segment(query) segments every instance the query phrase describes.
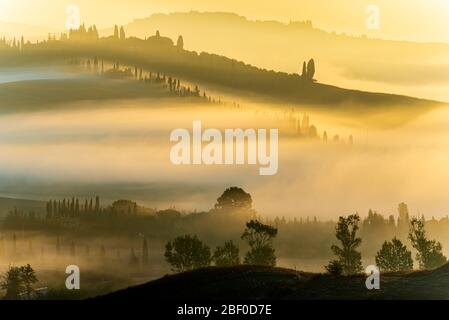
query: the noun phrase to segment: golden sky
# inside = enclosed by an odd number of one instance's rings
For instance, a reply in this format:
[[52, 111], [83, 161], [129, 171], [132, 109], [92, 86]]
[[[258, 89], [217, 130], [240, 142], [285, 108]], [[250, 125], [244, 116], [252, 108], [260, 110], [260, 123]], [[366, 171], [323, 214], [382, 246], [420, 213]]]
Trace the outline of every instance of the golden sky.
[[[80, 7], [82, 19], [88, 24], [95, 23], [101, 28], [110, 26], [116, 23], [125, 24], [133, 19], [147, 16], [153, 13], [196, 10], [201, 11], [223, 11], [234, 12], [255, 19], [270, 19], [282, 21], [311, 19], [316, 27], [354, 34], [366, 34], [382, 38], [424, 41], [440, 41], [449, 42], [449, 0], [278, 0], [274, 1], [260, 0], [128, 0], [124, 1], [112, 0], [0, 0], [0, 20], [47, 26], [60, 29], [64, 27], [66, 19], [66, 9], [68, 5], [74, 4]], [[380, 10], [380, 30], [366, 30], [366, 8], [372, 4], [377, 5]]]

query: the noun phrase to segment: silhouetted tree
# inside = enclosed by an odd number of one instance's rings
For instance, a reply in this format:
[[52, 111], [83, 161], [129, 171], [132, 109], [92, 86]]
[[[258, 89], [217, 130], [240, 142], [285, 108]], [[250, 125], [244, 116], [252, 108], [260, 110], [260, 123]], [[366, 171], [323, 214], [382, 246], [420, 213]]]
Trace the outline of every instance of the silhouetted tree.
[[331, 249], [338, 258], [343, 267], [343, 272], [347, 275], [356, 274], [362, 270], [361, 257], [361, 253], [355, 249], [361, 245], [362, 239], [358, 237], [357, 238], [358, 224], [360, 220], [358, 213], [347, 217], [340, 217], [336, 227], [336, 237], [341, 243], [341, 247], [336, 245], [332, 245]]
[[12, 300], [18, 299], [20, 294], [24, 289], [24, 285], [23, 281], [21, 277], [21, 271], [20, 267], [10, 266], [7, 272], [2, 276], [2, 280], [0, 284], [0, 288], [6, 291], [5, 299]]
[[99, 196], [96, 196], [95, 201], [95, 212], [98, 213], [100, 212], [100, 200]]
[[210, 248], [204, 244], [195, 236], [186, 235], [177, 237], [172, 242], [168, 242], [166, 245], [165, 257], [168, 263], [170, 263], [173, 271], [180, 272], [209, 266], [211, 262], [211, 255]]
[[313, 81], [314, 80], [315, 70], [315, 63], [313, 59], [310, 59], [307, 65], [307, 78], [309, 81]]
[[115, 39], [119, 39], [119, 29], [117, 25], [115, 25], [114, 28], [114, 37]]
[[217, 199], [217, 203], [215, 204], [215, 208], [220, 210], [224, 210], [247, 209], [251, 209], [252, 205], [252, 199], [250, 194], [245, 192], [243, 189], [236, 187], [231, 187], [226, 189], [222, 195]]
[[183, 49], [184, 47], [184, 43], [182, 35], [181, 34], [178, 38], [177, 43], [177, 45], [176, 45], [179, 49]]
[[301, 76], [304, 80], [307, 76], [307, 72], [306, 63], [304, 60], [302, 68], [302, 72]]
[[20, 267], [20, 277], [22, 281], [24, 288], [25, 293], [29, 296], [27, 297], [30, 298], [33, 291], [33, 286], [38, 280], [35, 273], [34, 269], [29, 264]]
[[392, 238], [394, 239], [390, 242], [385, 241], [382, 246], [382, 247], [376, 255], [375, 259], [376, 261], [376, 265], [383, 271], [409, 271], [413, 269], [413, 261], [411, 251], [407, 250], [406, 246], [402, 244], [402, 242], [396, 238]]
[[398, 235], [400, 239], [407, 239], [408, 237], [410, 227], [410, 223], [409, 212], [407, 204], [402, 202], [398, 206], [398, 218], [397, 223]]
[[277, 228], [264, 224], [256, 220], [250, 220], [246, 225], [244, 232], [241, 237], [243, 240], [247, 241], [250, 249], [245, 256], [244, 260], [245, 264], [275, 266], [276, 264], [276, 260], [275, 251], [273, 247], [272, 240], [277, 234]]
[[194, 91], [194, 95], [197, 97], [201, 96], [200, 95], [200, 91], [198, 86], [196, 84]]
[[333, 276], [339, 276], [343, 274], [343, 266], [339, 260], [331, 260], [327, 266], [325, 266], [326, 272]]
[[75, 216], [77, 216], [78, 218], [80, 211], [79, 199], [77, 198], [75, 202]]
[[446, 263], [447, 259], [442, 252], [442, 244], [433, 240], [428, 240], [424, 228], [425, 224], [423, 219], [413, 218], [410, 222], [409, 238], [413, 246], [417, 251], [416, 255], [416, 259], [419, 263], [420, 269], [433, 269], [438, 267]]
[[125, 40], [126, 38], [126, 36], [125, 31], [123, 26], [121, 26], [120, 29], [120, 40]]

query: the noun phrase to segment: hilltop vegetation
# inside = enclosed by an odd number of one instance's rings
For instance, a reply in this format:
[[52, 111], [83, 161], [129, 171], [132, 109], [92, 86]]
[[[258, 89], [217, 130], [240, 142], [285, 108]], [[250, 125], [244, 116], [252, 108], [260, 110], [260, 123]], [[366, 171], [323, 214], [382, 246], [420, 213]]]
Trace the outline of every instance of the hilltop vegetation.
[[[430, 288], [424, 280], [449, 282], [444, 265], [448, 259], [443, 255], [441, 243], [427, 235], [424, 219], [409, 219], [407, 206], [400, 203], [398, 223], [391, 217], [387, 219], [372, 211], [362, 222], [359, 232], [359, 215], [341, 216], [336, 226], [334, 222], [303, 221], [279, 219], [261, 221], [252, 207], [252, 197], [241, 188], [230, 187], [218, 198], [214, 208], [207, 212], [183, 214], [173, 209], [159, 210], [141, 207], [133, 201], [119, 200], [106, 207], [101, 206], [100, 198], [51, 200], [46, 203], [46, 215], [30, 212], [12, 211], [1, 224], [0, 256], [7, 261], [21, 261], [39, 265], [48, 259], [64, 263], [75, 261], [96, 270], [109, 263], [123, 272], [142, 272], [145, 281], [167, 272], [167, 268], [159, 268], [156, 261], [164, 256], [174, 272], [193, 271], [164, 278], [138, 287], [113, 294], [110, 298], [137, 297], [141, 295], [165, 299], [186, 298], [192, 282], [197, 286], [196, 297], [230, 298], [243, 294], [249, 298], [293, 299], [336, 298], [385, 298], [395, 294], [397, 298], [408, 298], [400, 290], [419, 297], [412, 290], [416, 287]], [[338, 260], [331, 260], [333, 267], [326, 267], [327, 274], [315, 274], [275, 268], [281, 258], [302, 257], [314, 258], [327, 256], [331, 248]], [[367, 264], [360, 258], [374, 254], [377, 249], [376, 263], [382, 272], [382, 291], [369, 292], [364, 285], [365, 276], [361, 273]], [[415, 257], [420, 269], [433, 271], [412, 272], [413, 266], [411, 247], [417, 250]], [[429, 220], [429, 230], [447, 224], [447, 218], [438, 222]], [[411, 261], [406, 265], [397, 259], [398, 253]], [[394, 238], [390, 246], [388, 242], [379, 243], [394, 236], [403, 239], [404, 243]], [[119, 244], [108, 242], [108, 237], [120, 237]], [[434, 290], [433, 296], [441, 297], [441, 290]], [[46, 240], [33, 237], [40, 233], [46, 236]], [[126, 285], [133, 285], [136, 281], [128, 281]], [[106, 292], [94, 290], [88, 294]], [[168, 241], [162, 254], [163, 242]], [[368, 243], [363, 248], [360, 243]], [[210, 269], [212, 262], [216, 267]]]
[[[408, 107], [429, 105], [431, 101], [421, 100], [396, 95], [373, 93], [345, 89], [312, 82], [306, 69], [307, 77], [301, 76], [300, 72], [291, 74], [261, 69], [230, 58], [203, 52], [199, 54], [193, 51], [188, 51], [183, 48], [185, 39], [179, 38], [175, 46], [171, 39], [161, 36], [159, 32], [145, 39], [126, 37], [124, 29], [117, 31], [114, 36], [99, 38], [97, 29], [92, 27], [87, 30], [83, 27], [77, 31], [72, 31], [69, 35], [63, 34], [59, 38], [51, 37], [47, 41], [33, 44], [24, 40], [9, 42], [4, 40], [0, 50], [3, 65], [17, 65], [67, 61], [79, 58], [89, 58], [93, 61], [97, 60], [103, 63], [108, 62], [132, 66], [150, 71], [163, 73], [168, 76], [175, 77], [202, 85], [211, 85], [223, 88], [239, 94], [254, 94], [279, 101], [291, 103], [323, 104], [336, 109], [340, 108], [347, 109], [356, 106], [360, 106], [376, 108], [407, 105]], [[301, 69], [300, 63], [297, 70]], [[314, 77], [319, 79], [319, 74]]]
[[[85, 237], [92, 235], [106, 237], [144, 235], [152, 243], [162, 243], [158, 249], [162, 250], [165, 243], [181, 235], [196, 235], [207, 244], [213, 246], [220, 246], [231, 239], [243, 249], [249, 246], [240, 238], [247, 222], [256, 218], [268, 225], [276, 226], [278, 233], [273, 243], [279, 258], [312, 259], [328, 259], [332, 257], [331, 245], [336, 245], [335, 236], [335, 221], [321, 221], [314, 217], [287, 219], [280, 217], [261, 220], [260, 216], [252, 207], [235, 210], [231, 208], [212, 208], [207, 211], [183, 212], [174, 208], [157, 209], [144, 207], [132, 201], [126, 200], [116, 201], [109, 205], [104, 205], [99, 198], [87, 199], [74, 197], [70, 199], [53, 199], [44, 204], [40, 203], [37, 209], [27, 207], [23, 204], [15, 209], [10, 205], [10, 211], [0, 224], [0, 231], [9, 234], [2, 239], [10, 243], [14, 232], [25, 231], [34, 233], [39, 232], [46, 234], [49, 238], [52, 246], [57, 243], [58, 234], [64, 233], [67, 243], [77, 239], [76, 246], [83, 247], [86, 243]], [[395, 238], [399, 239], [410, 248], [411, 244], [408, 238], [410, 219], [407, 206], [401, 203], [398, 208], [399, 218], [386, 217], [372, 210], [360, 221], [360, 236], [363, 240], [359, 248], [354, 247], [363, 254], [363, 258], [373, 258], [385, 242]], [[445, 231], [449, 225], [449, 219], [446, 217], [438, 220], [434, 219], [423, 220], [430, 239], [437, 238], [444, 247], [449, 246]], [[424, 242], [434, 254], [439, 243], [429, 242]], [[319, 268], [324, 270], [325, 261]], [[0, 201], [6, 205], [8, 201]], [[210, 226], [220, 226], [220, 228], [214, 228]]]
[[[345, 87], [363, 84], [363, 89], [377, 87], [378, 84], [389, 84], [388, 90], [396, 93], [396, 88], [413, 95], [417, 95], [417, 90], [412, 90], [416, 86], [428, 83], [443, 85], [449, 81], [449, 61], [445, 57], [449, 57], [449, 45], [441, 43], [420, 43], [374, 39], [364, 35], [351, 35], [319, 29], [310, 21], [292, 21], [284, 23], [278, 21], [252, 20], [233, 13], [192, 11], [166, 14], [154, 14], [146, 18], [138, 19], [125, 26], [129, 35], [143, 37], [158, 30], [171, 37], [177, 37], [180, 33], [184, 36], [186, 47], [190, 50], [213, 52], [221, 55], [230, 56], [261, 67], [289, 72], [295, 72], [300, 69], [299, 62], [314, 57], [319, 63], [319, 73], [321, 79], [331, 83], [345, 83]], [[107, 35], [112, 34], [112, 29], [100, 30], [100, 34]]]

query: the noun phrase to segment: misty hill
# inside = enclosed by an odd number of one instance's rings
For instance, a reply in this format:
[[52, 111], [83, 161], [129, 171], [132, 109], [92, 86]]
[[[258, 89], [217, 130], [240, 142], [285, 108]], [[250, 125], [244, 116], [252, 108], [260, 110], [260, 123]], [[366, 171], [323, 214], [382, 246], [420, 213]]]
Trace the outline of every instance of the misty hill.
[[28, 212], [34, 211], [36, 213], [45, 213], [45, 202], [41, 201], [33, 200], [20, 199], [10, 198], [6, 198], [0, 197], [0, 218], [4, 217], [7, 213], [16, 209], [21, 211]]
[[118, 300], [122, 301], [153, 300], [191, 301], [196, 299], [200, 300], [265, 299], [296, 299], [300, 300], [319, 299], [447, 299], [449, 284], [449, 264], [432, 271], [419, 271], [408, 273], [393, 273], [381, 275], [381, 289], [368, 291], [365, 286], [365, 275], [346, 277], [334, 277], [323, 274], [306, 273], [288, 269], [253, 266], [241, 266], [225, 268], [212, 267], [164, 277], [154, 281], [96, 298], [100, 300]]
[[[153, 34], [158, 30], [163, 34], [175, 39], [182, 33], [185, 41], [185, 47], [190, 50], [203, 51], [235, 58], [260, 67], [288, 72], [298, 72], [301, 67], [301, 62], [312, 57], [319, 62], [318, 69], [322, 82], [339, 83], [343, 86], [368, 90], [376, 90], [381, 83], [394, 84], [395, 88], [388, 91], [417, 95], [416, 87], [426, 84], [441, 85], [449, 83], [449, 44], [427, 43], [417, 43], [402, 41], [390, 41], [368, 38], [364, 36], [349, 36], [341, 33], [325, 31], [314, 27], [311, 21], [293, 21], [287, 24], [275, 21], [253, 21], [233, 13], [211, 12], [197, 12], [193, 11], [167, 14], [154, 14], [147, 18], [136, 20], [124, 27], [129, 35], [143, 37]], [[445, 93], [432, 91], [425, 91], [418, 96], [449, 100]], [[106, 35], [112, 34], [112, 28], [101, 32]]]
[[398, 95], [375, 93], [344, 89], [337, 87], [303, 80], [298, 73], [277, 72], [256, 67], [234, 59], [213, 54], [185, 50], [178, 42], [176, 46], [172, 40], [158, 34], [142, 39], [132, 37], [123, 39], [113, 37], [101, 38], [92, 38], [90, 34], [86, 33], [87, 39], [69, 40], [53, 40], [36, 44], [24, 44], [23, 49], [10, 48], [0, 52], [3, 64], [45, 64], [51, 58], [53, 62], [61, 59], [66, 62], [75, 57], [88, 59], [92, 62], [94, 59], [107, 61], [138, 68], [159, 73], [203, 86], [214, 86], [236, 95], [255, 95], [285, 103], [317, 104], [326, 105], [334, 109], [353, 110], [353, 107], [370, 107], [376, 110], [381, 107], [386, 108], [394, 106], [406, 107], [410, 113], [415, 106], [421, 111], [423, 106], [432, 106], [438, 103]]

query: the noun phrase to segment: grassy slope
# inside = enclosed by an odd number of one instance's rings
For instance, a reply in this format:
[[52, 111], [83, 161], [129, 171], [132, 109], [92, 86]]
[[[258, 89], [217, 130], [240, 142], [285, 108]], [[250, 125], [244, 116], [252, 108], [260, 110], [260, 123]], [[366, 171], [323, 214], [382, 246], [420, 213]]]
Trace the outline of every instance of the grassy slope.
[[228, 268], [222, 268], [212, 267], [169, 276], [138, 286], [116, 292], [96, 299], [117, 299], [125, 301], [129, 299], [154, 299], [183, 300], [206, 299], [218, 300], [227, 299], [298, 299], [302, 300], [313, 299], [447, 299], [449, 287], [449, 266], [447, 265], [435, 270], [406, 273], [386, 274], [381, 275], [381, 289], [369, 291], [365, 287], [365, 276], [341, 277], [332, 277], [327, 275], [299, 272], [287, 269], [250, 266], [240, 266]]
[[37, 110], [46, 110], [57, 104], [77, 101], [140, 98], [150, 98], [167, 97], [170, 95], [161, 86], [145, 84], [134, 81], [127, 81], [113, 80], [101, 78], [92, 78], [88, 79], [40, 80], [23, 81], [0, 84], [0, 113], [4, 113]]
[[[77, 104], [77, 108], [94, 106], [96, 101], [139, 99], [143, 98], [148, 99], [175, 98], [172, 94], [158, 84], [141, 83], [134, 80], [117, 80], [96, 76], [68, 79], [32, 80], [4, 83], [0, 84], [0, 114], [19, 112], [42, 111], [71, 106], [73, 102], [89, 101], [89, 104]], [[309, 92], [309, 98], [316, 94], [322, 99], [326, 95], [331, 100], [345, 101], [345, 105], [324, 104], [312, 107], [328, 112], [337, 113], [345, 117], [357, 118], [364, 123], [372, 126], [389, 127], [397, 126], [412, 120], [435, 107], [444, 105], [414, 98], [393, 95], [379, 94], [335, 88], [331, 86], [316, 84]], [[269, 95], [258, 94], [246, 97], [255, 102], [265, 102], [270, 101], [275, 104], [280, 101]], [[246, 91], [239, 91], [241, 98], [246, 96]], [[215, 87], [220, 92], [227, 92], [221, 87]], [[360, 103], [362, 99], [366, 103]]]
[[41, 201], [30, 200], [20, 199], [6, 198], [0, 197], [0, 218], [3, 214], [7, 213], [15, 208], [22, 210], [26, 212], [33, 211], [37, 213], [45, 213], [45, 203]]

